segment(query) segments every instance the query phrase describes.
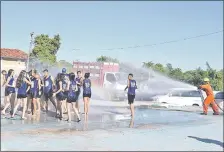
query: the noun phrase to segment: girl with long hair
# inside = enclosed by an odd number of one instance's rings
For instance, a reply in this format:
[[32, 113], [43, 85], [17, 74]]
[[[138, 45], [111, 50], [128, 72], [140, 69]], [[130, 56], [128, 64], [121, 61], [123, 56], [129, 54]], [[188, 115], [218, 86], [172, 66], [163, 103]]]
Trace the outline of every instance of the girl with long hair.
[[56, 80], [56, 84], [57, 90], [54, 94], [53, 92], [53, 96], [56, 96], [57, 103], [59, 114], [59, 119], [61, 120], [63, 117], [63, 110], [64, 112], [63, 102], [66, 102], [66, 97], [67, 99], [66, 95], [67, 83], [64, 79], [65, 77], [65, 75], [61, 73], [58, 73]]
[[68, 118], [69, 123], [71, 120], [71, 105], [74, 111], [77, 116], [78, 120], [77, 118], [78, 123], [80, 120], [80, 116], [77, 108], [76, 107], [77, 98], [76, 97], [78, 89], [77, 86], [76, 82], [75, 75], [74, 73], [70, 73], [69, 75], [69, 79], [67, 87], [68, 92], [67, 101]]
[[18, 88], [17, 97], [17, 102], [15, 107], [14, 110], [12, 117], [14, 117], [15, 113], [16, 113], [18, 108], [22, 101], [23, 105], [23, 110], [22, 114], [21, 119], [26, 119], [25, 114], [27, 106], [26, 103], [27, 105], [27, 93], [29, 89], [29, 86], [27, 85], [31, 85], [31, 81], [30, 80], [26, 75], [26, 71], [24, 70], [22, 70], [19, 75], [16, 82], [16, 88]]
[[86, 120], [88, 119], [89, 105], [90, 100], [91, 96], [91, 80], [89, 79], [90, 75], [90, 73], [85, 73], [84, 77], [85, 79], [83, 81], [83, 96], [84, 106], [85, 120]]
[[14, 107], [15, 97], [15, 85], [14, 74], [14, 70], [12, 69], [11, 68], [8, 72], [8, 73], [5, 85], [6, 89], [5, 87], [6, 104], [3, 110], [2, 109], [2, 114], [5, 115], [5, 112], [7, 108], [11, 105], [11, 109], [10, 113], [12, 117]]

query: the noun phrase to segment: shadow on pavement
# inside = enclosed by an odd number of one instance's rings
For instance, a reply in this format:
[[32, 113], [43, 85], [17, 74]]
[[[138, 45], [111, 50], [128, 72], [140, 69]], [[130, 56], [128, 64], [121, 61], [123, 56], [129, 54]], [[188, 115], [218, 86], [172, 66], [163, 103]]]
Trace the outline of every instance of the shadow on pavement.
[[203, 138], [201, 138], [193, 136], [189, 136], [187, 137], [192, 138], [202, 142], [207, 143], [218, 145], [224, 148], [224, 143], [220, 141], [211, 139]]

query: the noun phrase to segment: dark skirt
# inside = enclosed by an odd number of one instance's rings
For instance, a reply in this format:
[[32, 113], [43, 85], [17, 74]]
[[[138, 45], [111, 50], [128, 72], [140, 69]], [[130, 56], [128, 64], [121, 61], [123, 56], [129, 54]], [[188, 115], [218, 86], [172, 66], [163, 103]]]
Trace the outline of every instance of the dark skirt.
[[67, 101], [69, 103], [76, 102], [77, 101], [76, 98], [77, 100], [76, 96], [72, 97], [68, 96]]
[[39, 98], [38, 95], [39, 97], [38, 92], [39, 91], [32, 91], [34, 92], [30, 91], [30, 97], [33, 99], [35, 99]]
[[17, 99], [22, 99], [27, 98], [27, 95], [25, 94], [17, 94]]
[[83, 98], [86, 97], [91, 98], [91, 94], [87, 94], [83, 93]]
[[59, 101], [65, 100], [67, 97], [65, 92], [63, 92], [65, 93], [61, 92], [56, 95], [56, 99]]
[[135, 95], [132, 95], [128, 94], [128, 104], [133, 104], [134, 103]]
[[15, 88], [11, 87], [5, 87], [5, 96], [7, 96], [12, 93], [15, 93]]
[[45, 102], [46, 101], [48, 101], [53, 95], [53, 91], [49, 91], [51, 92], [44, 93]]

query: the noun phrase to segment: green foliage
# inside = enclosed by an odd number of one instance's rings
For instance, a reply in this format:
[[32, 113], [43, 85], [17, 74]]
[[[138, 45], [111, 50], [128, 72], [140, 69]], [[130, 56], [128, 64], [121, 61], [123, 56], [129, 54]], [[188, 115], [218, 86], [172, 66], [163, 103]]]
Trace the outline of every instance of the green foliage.
[[73, 65], [70, 63], [64, 60], [61, 60], [57, 62], [56, 65], [57, 67], [62, 68], [66, 68], [68, 73], [72, 71]]
[[35, 58], [43, 62], [47, 63], [52, 64], [56, 62], [56, 55], [59, 49], [61, 44], [60, 41], [60, 36], [58, 35], [56, 35], [52, 38], [51, 39], [48, 35], [42, 34], [41, 35], [37, 35], [34, 40], [34, 47], [31, 54], [30, 55], [31, 58]]
[[200, 67], [194, 70], [191, 70], [184, 72], [179, 68], [173, 68], [171, 64], [169, 63], [168, 63], [165, 68], [162, 64], [158, 63], [156, 63], [156, 64], [150, 61], [151, 62], [143, 62], [143, 67], [152, 69], [159, 72], [164, 74], [168, 76], [177, 80], [181, 81], [197, 86], [203, 83], [203, 79], [207, 76], [210, 80], [210, 82], [214, 90], [223, 90], [223, 69], [219, 71], [217, 71], [210, 66], [208, 62], [206, 62], [207, 69], [205, 70], [201, 69]]
[[[171, 78], [197, 86], [202, 84], [205, 77], [208, 77], [210, 80], [210, 82], [214, 90], [223, 90], [223, 69], [219, 71], [217, 71], [210, 66], [208, 62], [206, 62], [207, 69], [205, 70], [201, 69], [200, 67], [194, 70], [191, 70], [183, 72], [182, 69], [178, 68], [174, 68], [173, 69], [172, 64], [169, 63], [165, 66], [159, 63], [154, 63], [151, 61], [149, 62], [143, 62], [143, 66], [141, 67], [152, 69], [165, 75], [166, 75]], [[96, 59], [97, 62], [112, 62], [119, 63], [119, 61], [110, 57], [106, 56], [101, 56]], [[127, 67], [127, 65], [120, 63], [120, 70], [124, 72], [133, 72], [135, 69], [130, 68], [132, 67]], [[136, 73], [140, 73], [142, 72], [138, 72]], [[129, 70], [132, 69], [132, 71]]]
[[96, 61], [99, 62], [111, 62], [118, 63], [120, 62], [116, 59], [106, 56], [101, 56], [97, 58]]

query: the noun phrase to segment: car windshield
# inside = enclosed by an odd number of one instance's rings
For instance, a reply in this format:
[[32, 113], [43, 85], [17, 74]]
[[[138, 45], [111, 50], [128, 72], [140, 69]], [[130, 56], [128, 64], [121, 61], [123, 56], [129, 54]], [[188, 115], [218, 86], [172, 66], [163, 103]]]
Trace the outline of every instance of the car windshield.
[[220, 93], [216, 93], [215, 98], [216, 99], [224, 99], [224, 92], [218, 92]]
[[171, 91], [170, 96], [185, 97], [201, 97], [200, 92], [196, 90], [173, 90], [175, 91]]
[[123, 73], [115, 73], [116, 80], [118, 81], [122, 81], [127, 80], [128, 76], [127, 74]]

